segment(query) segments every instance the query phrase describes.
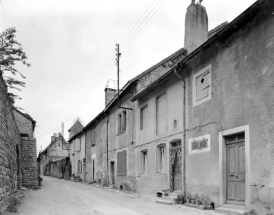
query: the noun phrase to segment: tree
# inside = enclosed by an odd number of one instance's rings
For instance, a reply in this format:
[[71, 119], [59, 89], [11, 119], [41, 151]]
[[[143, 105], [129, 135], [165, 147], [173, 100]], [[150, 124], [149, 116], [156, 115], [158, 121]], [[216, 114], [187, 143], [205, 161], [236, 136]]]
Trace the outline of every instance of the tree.
[[16, 62], [20, 62], [27, 66], [28, 67], [30, 67], [30, 64], [26, 62], [27, 58], [27, 57], [25, 53], [22, 48], [21, 44], [15, 40], [16, 29], [14, 28], [9, 28], [0, 34], [0, 75], [2, 75], [5, 82], [7, 86], [8, 90], [8, 93], [13, 104], [15, 101], [15, 99], [21, 99], [19, 96], [9, 92], [10, 89], [17, 89], [15, 90], [21, 91], [19, 87], [25, 87], [25, 82], [17, 80], [9, 75], [14, 75], [19, 74], [23, 79], [27, 78], [15, 68], [15, 64]]

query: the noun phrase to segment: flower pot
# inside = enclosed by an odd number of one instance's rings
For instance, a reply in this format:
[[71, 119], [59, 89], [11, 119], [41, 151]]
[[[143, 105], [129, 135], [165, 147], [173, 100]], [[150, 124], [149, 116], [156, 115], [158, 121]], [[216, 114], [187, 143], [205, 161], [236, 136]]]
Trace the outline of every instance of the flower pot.
[[178, 204], [182, 204], [183, 202], [184, 201], [180, 200], [179, 199]]

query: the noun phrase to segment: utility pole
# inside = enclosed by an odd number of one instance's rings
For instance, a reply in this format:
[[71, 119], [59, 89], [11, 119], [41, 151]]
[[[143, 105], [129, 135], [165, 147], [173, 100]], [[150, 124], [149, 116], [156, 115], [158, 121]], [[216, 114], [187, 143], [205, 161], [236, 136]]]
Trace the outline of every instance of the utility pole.
[[119, 86], [119, 69], [120, 71], [119, 67], [119, 63], [121, 54], [119, 50], [119, 44], [116, 44], [116, 58], [117, 74], [117, 96], [118, 94], [117, 99], [117, 106], [119, 110], [119, 95], [120, 91]]

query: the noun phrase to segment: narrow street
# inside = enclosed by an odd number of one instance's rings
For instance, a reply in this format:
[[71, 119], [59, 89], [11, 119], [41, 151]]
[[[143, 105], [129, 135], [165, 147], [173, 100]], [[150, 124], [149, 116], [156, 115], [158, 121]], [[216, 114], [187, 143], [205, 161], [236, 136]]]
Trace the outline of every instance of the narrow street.
[[61, 180], [55, 178], [43, 176], [42, 188], [36, 191], [29, 190], [24, 192], [25, 196], [18, 210], [18, 214], [23, 215], [117, 215], [176, 215], [194, 215], [205, 214], [209, 215], [218, 213], [211, 211], [202, 211], [177, 205], [164, 205], [155, 203], [144, 198], [133, 197], [132, 195], [120, 192], [85, 184], [83, 183]]

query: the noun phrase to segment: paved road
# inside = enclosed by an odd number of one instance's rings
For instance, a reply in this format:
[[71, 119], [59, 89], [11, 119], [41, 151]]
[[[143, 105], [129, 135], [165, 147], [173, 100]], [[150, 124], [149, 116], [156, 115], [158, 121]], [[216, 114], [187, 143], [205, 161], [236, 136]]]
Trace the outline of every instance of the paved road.
[[25, 196], [18, 210], [19, 214], [24, 215], [185, 215], [212, 215], [216, 215], [217, 213], [210, 211], [202, 211], [177, 205], [165, 205], [159, 204], [149, 201], [144, 198], [139, 198], [134, 196], [104, 188], [101, 188], [77, 182], [61, 180], [55, 178], [43, 176], [42, 188], [36, 191], [29, 190], [24, 192]]

